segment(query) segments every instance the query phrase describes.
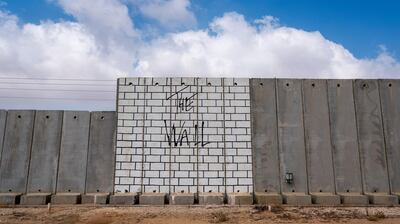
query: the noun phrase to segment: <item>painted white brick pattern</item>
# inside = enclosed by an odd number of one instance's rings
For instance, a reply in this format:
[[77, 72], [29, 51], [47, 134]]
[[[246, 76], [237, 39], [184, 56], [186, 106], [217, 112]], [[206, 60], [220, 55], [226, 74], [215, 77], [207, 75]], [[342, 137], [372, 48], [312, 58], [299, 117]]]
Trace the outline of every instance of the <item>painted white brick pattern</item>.
[[118, 117], [115, 184], [115, 191], [146, 192], [248, 192], [252, 192], [251, 138], [250, 127], [250, 110], [249, 79], [193, 78], [120, 78], [118, 84]]

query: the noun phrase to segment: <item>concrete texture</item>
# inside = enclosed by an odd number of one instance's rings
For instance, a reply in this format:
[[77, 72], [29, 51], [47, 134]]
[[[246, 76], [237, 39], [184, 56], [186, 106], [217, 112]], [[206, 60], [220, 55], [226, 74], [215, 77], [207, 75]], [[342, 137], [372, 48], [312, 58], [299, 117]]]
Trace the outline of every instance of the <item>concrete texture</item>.
[[91, 112], [90, 133], [89, 142], [88, 161], [86, 179], [86, 193], [105, 192], [113, 192], [114, 172], [115, 153], [114, 149], [115, 145], [115, 138], [116, 116], [115, 112]]
[[194, 200], [195, 198], [193, 193], [171, 193], [169, 196], [169, 204], [176, 205], [192, 205], [194, 204]]
[[395, 205], [399, 204], [399, 200], [398, 196], [394, 195], [391, 195], [383, 193], [367, 193], [369, 194], [365, 194], [368, 196], [370, 204], [377, 205]]
[[5, 132], [0, 167], [0, 192], [6, 192], [25, 193], [28, 173], [33, 128], [35, 111], [14, 111], [12, 110], [8, 112]]
[[218, 193], [214, 192], [216, 193], [199, 193], [199, 204], [202, 205], [220, 205], [224, 204], [224, 194], [222, 193]]
[[361, 172], [359, 156], [355, 112], [353, 93], [353, 85], [352, 80], [328, 80], [328, 98], [330, 115], [331, 137], [335, 178], [336, 192], [340, 192], [360, 194], [362, 191]]
[[61, 137], [62, 117], [63, 111], [36, 111], [34, 133], [33, 135], [31, 157], [28, 180], [27, 191], [31, 193], [35, 192], [54, 193], [56, 189], [57, 170], [58, 164]]
[[7, 114], [7, 111], [3, 110], [0, 110], [0, 162], [1, 164], [2, 149], [4, 136], [5, 134], [5, 130]]
[[19, 202], [23, 205], [45, 205], [51, 202], [51, 194], [49, 193], [29, 193], [21, 196], [21, 202]]
[[108, 204], [109, 202], [110, 197], [110, 193], [88, 193], [90, 194], [85, 194], [80, 197], [82, 197], [81, 202], [83, 204]]
[[139, 196], [139, 204], [144, 205], [163, 205], [166, 203], [167, 195], [166, 193], [144, 193], [140, 195]]
[[341, 199], [341, 203], [345, 205], [355, 205], [353, 206], [368, 205], [369, 203], [369, 201], [368, 196], [360, 194], [354, 193], [341, 193], [337, 195], [339, 195]]
[[308, 205], [312, 204], [312, 200], [310, 195], [307, 195], [303, 193], [282, 193], [283, 201], [284, 204], [299, 206]]
[[400, 204], [400, 192], [396, 192], [392, 193], [392, 194], [398, 197], [399, 202]]
[[382, 114], [385, 138], [387, 158], [388, 167], [391, 192], [400, 192], [400, 152], [399, 148], [400, 142], [400, 103], [399, 99], [400, 93], [400, 80], [380, 80], [379, 83], [381, 105], [382, 107]]
[[[294, 80], [278, 79], [276, 87], [277, 89], [277, 102], [278, 124], [279, 156], [280, 154], [280, 171], [282, 192], [308, 192], [307, 182], [306, 161], [304, 137], [302, 95], [302, 80]], [[285, 182], [285, 173], [293, 173], [293, 183], [290, 184]]]
[[81, 111], [64, 111], [63, 122], [61, 143], [57, 186], [57, 193], [66, 192], [84, 193], [85, 189], [86, 170], [89, 132], [90, 113]]
[[[326, 80], [303, 80], [303, 96], [304, 118], [305, 139], [305, 143], [307, 158], [308, 188], [310, 192], [326, 192], [335, 193], [334, 177], [331, 146], [329, 113], [327, 91]], [[336, 200], [330, 199], [332, 200], [322, 200], [325, 202], [333, 202]], [[312, 197], [318, 199], [317, 202], [320, 202], [319, 197]], [[340, 204], [339, 196], [336, 201], [339, 201]]]
[[317, 192], [319, 193], [310, 193], [312, 201], [313, 204], [328, 205], [337, 205], [341, 204], [341, 200], [339, 195], [337, 195], [330, 193], [321, 193]]
[[0, 205], [15, 205], [20, 203], [21, 194], [19, 193], [0, 193]]
[[81, 202], [81, 194], [79, 193], [58, 193], [51, 196], [51, 203], [54, 204], [80, 204]]
[[136, 193], [116, 193], [110, 196], [110, 204], [115, 205], [130, 205], [137, 204], [138, 202], [138, 194]]
[[384, 141], [379, 93], [378, 84], [377, 80], [356, 80], [354, 83], [354, 88], [358, 134], [360, 153], [360, 158], [364, 183], [364, 191], [367, 193], [389, 193], [389, 183]]
[[229, 193], [228, 196], [228, 204], [233, 205], [252, 205], [253, 203], [253, 197], [251, 193]]
[[283, 203], [282, 195], [278, 193], [272, 193], [256, 192], [255, 195], [256, 204], [261, 204], [274, 205], [278, 205]]
[[259, 192], [280, 192], [279, 158], [278, 150], [277, 127], [276, 100], [276, 92], [275, 85], [276, 83], [274, 79], [251, 79], [250, 82], [251, 116], [252, 126], [253, 173], [254, 179], [254, 191]]

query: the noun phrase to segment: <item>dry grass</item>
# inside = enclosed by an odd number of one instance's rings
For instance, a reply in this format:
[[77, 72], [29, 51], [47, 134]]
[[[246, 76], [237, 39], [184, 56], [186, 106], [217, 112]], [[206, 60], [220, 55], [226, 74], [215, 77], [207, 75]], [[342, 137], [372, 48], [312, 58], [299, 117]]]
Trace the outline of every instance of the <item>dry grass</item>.
[[380, 221], [378, 220], [382, 219], [386, 218], [385, 214], [383, 212], [379, 211], [373, 214], [374, 215], [367, 216], [367, 220], [372, 221]]
[[221, 223], [229, 221], [229, 217], [228, 216], [225, 212], [220, 211], [212, 213], [212, 218], [211, 222], [214, 223]]

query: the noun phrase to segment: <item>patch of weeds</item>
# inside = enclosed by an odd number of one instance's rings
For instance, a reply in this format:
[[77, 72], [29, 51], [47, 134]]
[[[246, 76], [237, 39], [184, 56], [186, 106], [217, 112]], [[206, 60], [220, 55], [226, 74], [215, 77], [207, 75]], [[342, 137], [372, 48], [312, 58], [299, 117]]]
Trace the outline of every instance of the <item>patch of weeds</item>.
[[375, 213], [374, 214], [367, 217], [367, 220], [370, 221], [380, 221], [378, 220], [386, 218], [385, 214], [381, 211], [379, 211]]
[[267, 210], [267, 206], [265, 205], [256, 205], [252, 208], [255, 210], [257, 211], [255, 212], [262, 212]]
[[280, 213], [284, 211], [284, 208], [282, 206], [276, 205], [271, 207], [271, 212], [274, 213]]
[[215, 223], [220, 223], [225, 222], [229, 220], [229, 218], [226, 213], [219, 211], [217, 212], [212, 213], [212, 219], [213, 217], [212, 222]]

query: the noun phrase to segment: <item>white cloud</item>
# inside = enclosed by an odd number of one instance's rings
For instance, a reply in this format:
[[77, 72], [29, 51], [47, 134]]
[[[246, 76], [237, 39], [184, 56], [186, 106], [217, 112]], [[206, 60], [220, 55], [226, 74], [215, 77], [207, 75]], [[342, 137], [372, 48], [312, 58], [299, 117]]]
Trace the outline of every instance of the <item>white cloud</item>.
[[[104, 82], [111, 86], [51, 86], [42, 84], [20, 85], [1, 84], [5, 82], [1, 76], [10, 75], [20, 78], [24, 77], [48, 79], [68, 78], [91, 79], [114, 79], [118, 76], [132, 75], [161, 76], [171, 75], [188, 76], [279, 77], [314, 78], [399, 78], [400, 64], [383, 48], [377, 58], [359, 59], [341, 45], [328, 40], [318, 32], [311, 32], [279, 25], [276, 18], [267, 16], [252, 22], [246, 21], [242, 15], [235, 13], [228, 13], [212, 21], [207, 29], [168, 33], [147, 41], [142, 40], [144, 30], [138, 30], [129, 16], [127, 5], [117, 0], [84, 1], [72, 0], [60, 0], [60, 5], [70, 14], [76, 18], [77, 22], [59, 21], [45, 21], [38, 24], [20, 24], [16, 16], [0, 10], [0, 86], [0, 108], [85, 109], [114, 110], [115, 82]], [[58, 100], [7, 99], [8, 96], [50, 98], [78, 98], [111, 99], [105, 102], [85, 100], [80, 101]], [[31, 88], [42, 89], [84, 89], [100, 91], [106, 90], [111, 92], [63, 92], [26, 90]], [[65, 81], [46, 81], [60, 83]], [[20, 88], [18, 90], [4, 88]], [[90, 84], [94, 82], [80, 82]], [[22, 80], [11, 80], [15, 82]]]
[[181, 27], [188, 28], [196, 26], [196, 19], [194, 14], [190, 10], [190, 0], [131, 0], [132, 3], [138, 7], [140, 11], [144, 16], [148, 17], [157, 21], [163, 26], [171, 29]]
[[227, 13], [223, 17], [217, 18], [210, 24], [209, 30], [190, 31], [168, 34], [149, 43], [140, 50], [139, 65], [135, 70], [137, 74], [154, 75], [170, 74], [193, 75], [229, 76], [248, 77], [290, 77], [313, 78], [368, 78], [399, 77], [400, 64], [384, 51], [376, 59], [358, 59], [342, 46], [326, 39], [318, 32], [310, 32], [278, 25], [276, 19], [272, 17], [265, 17], [252, 23], [247, 22], [242, 15], [235, 13]]

